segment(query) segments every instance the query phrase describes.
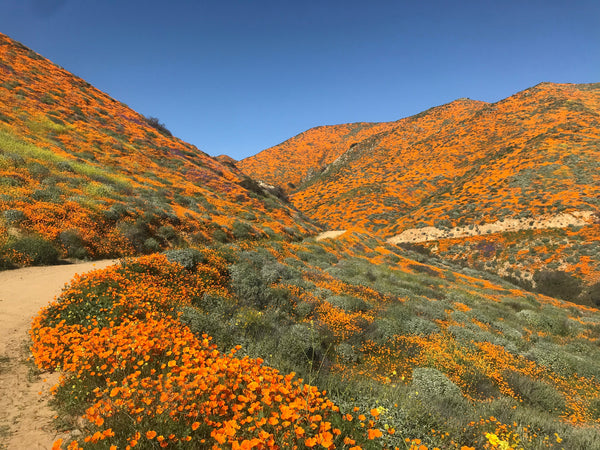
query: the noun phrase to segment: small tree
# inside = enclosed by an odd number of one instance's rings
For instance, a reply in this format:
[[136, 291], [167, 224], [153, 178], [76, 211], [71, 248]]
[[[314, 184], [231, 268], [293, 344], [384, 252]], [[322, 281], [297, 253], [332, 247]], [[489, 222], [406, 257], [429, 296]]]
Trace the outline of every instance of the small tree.
[[170, 137], [172, 136], [172, 133], [166, 128], [165, 124], [160, 122], [158, 118], [154, 117], [145, 117], [147, 124], [159, 131], [161, 134], [166, 135]]
[[535, 272], [533, 279], [536, 284], [536, 290], [543, 294], [569, 301], [574, 301], [582, 291], [582, 283], [580, 279], [564, 271], [557, 271], [544, 270]]
[[591, 303], [597, 305], [595, 306], [600, 307], [600, 282], [598, 282], [588, 287], [586, 295], [588, 297]]

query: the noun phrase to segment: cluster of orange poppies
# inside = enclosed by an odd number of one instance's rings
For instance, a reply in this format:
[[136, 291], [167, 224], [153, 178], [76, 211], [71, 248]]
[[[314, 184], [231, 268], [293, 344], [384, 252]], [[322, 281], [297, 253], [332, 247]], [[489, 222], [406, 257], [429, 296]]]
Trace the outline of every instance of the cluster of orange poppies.
[[315, 387], [304, 384], [292, 374], [284, 375], [262, 364], [262, 360], [236, 357], [239, 346], [227, 354], [219, 352], [208, 336], [198, 337], [177, 319], [175, 307], [187, 304], [190, 298], [211, 290], [224, 288], [218, 270], [210, 266], [200, 266], [194, 274], [160, 255], [152, 255], [77, 277], [57, 301], [41, 312], [35, 319], [31, 330], [33, 354], [38, 367], [61, 371], [66, 375], [58, 389], [70, 389], [86, 403], [86, 436], [69, 444], [69, 448], [94, 448], [95, 444], [132, 448], [146, 441], [155, 442], [162, 447], [190, 444], [216, 448], [226, 447], [237, 448], [361, 448], [356, 442], [378, 439], [382, 434], [375, 416], [360, 427], [359, 438], [342, 431], [350, 422], [341, 415], [337, 406]]

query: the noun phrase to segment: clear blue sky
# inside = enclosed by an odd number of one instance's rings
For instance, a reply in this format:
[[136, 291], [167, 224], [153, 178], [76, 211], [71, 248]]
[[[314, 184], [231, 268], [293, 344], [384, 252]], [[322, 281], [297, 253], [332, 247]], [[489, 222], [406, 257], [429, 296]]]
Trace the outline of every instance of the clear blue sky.
[[534, 0], [418, 1], [236, 0], [189, 1], [177, 0], [3, 0], [0, 9], [0, 30], [143, 114], [158, 117], [176, 135], [212, 155], [227, 154], [239, 160], [281, 142], [313, 126], [361, 121], [392, 121], [462, 97], [494, 102], [543, 81], [583, 83], [600, 82], [600, 0]]

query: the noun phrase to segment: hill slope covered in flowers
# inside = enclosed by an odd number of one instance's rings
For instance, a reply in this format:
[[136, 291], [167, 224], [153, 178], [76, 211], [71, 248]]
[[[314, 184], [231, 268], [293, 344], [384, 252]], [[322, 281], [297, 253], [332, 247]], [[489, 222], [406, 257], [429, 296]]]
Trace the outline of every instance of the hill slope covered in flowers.
[[316, 174], [292, 191], [291, 198], [297, 206], [332, 229], [358, 227], [384, 235], [391, 235], [419, 224], [457, 226], [478, 222], [492, 222], [500, 218], [522, 214], [537, 215], [573, 209], [598, 208], [600, 84], [576, 85], [544, 83], [492, 104], [462, 99], [395, 122], [379, 124], [354, 124], [315, 128], [238, 163], [239, 167], [257, 179], [284, 186], [287, 179], [300, 180], [312, 172]]
[[[534, 218], [572, 211], [598, 211], [600, 206], [600, 84], [561, 84], [543, 83], [495, 103], [486, 103], [462, 99], [395, 122], [375, 125], [343, 125], [313, 129], [237, 164], [256, 179], [284, 185], [288, 179], [304, 180], [288, 194], [294, 205], [329, 229], [361, 229], [388, 238], [407, 230], [429, 226], [446, 229], [493, 223], [508, 218]], [[556, 261], [556, 265], [591, 281], [599, 281], [595, 275], [600, 269], [596, 260], [587, 272], [581, 269], [586, 255], [577, 253]], [[501, 257], [495, 265], [507, 264], [514, 270], [522, 268]], [[547, 246], [560, 245], [560, 239]]]
[[266, 191], [230, 165], [221, 164], [193, 146], [173, 137], [166, 127], [154, 118], [147, 118], [6, 36], [0, 36], [0, 266], [31, 263], [36, 264], [51, 262], [59, 256], [82, 258], [110, 257], [149, 252], [193, 242], [225, 241], [234, 238], [262, 238], [276, 235], [293, 236], [313, 230], [292, 207]]
[[[547, 448], [590, 449], [600, 441], [599, 362], [600, 317], [597, 309], [526, 291], [502, 279], [417, 253], [385, 242], [381, 237], [351, 231], [331, 241], [300, 237], [316, 229], [283, 200], [286, 192], [264, 187], [238, 172], [232, 159], [215, 159], [174, 138], [159, 120], [143, 117], [5, 36], [0, 36], [0, 252], [2, 266], [49, 263], [61, 256], [82, 258], [153, 253], [75, 278], [55, 301], [37, 315], [31, 326], [31, 352], [39, 369], [61, 371], [64, 376], [55, 391], [59, 425], [70, 433], [70, 442], [57, 441], [54, 447], [95, 449], [218, 448], [436, 449]], [[537, 154], [558, 158], [550, 176], [564, 181], [565, 204], [556, 204], [554, 183], [539, 198], [547, 211], [595, 206], [593, 147], [597, 90], [595, 86], [542, 85], [521, 96], [536, 104], [551, 90], [557, 98], [533, 118], [515, 112], [516, 106], [460, 100], [399, 122], [326, 127], [305, 134], [328, 142], [322, 150], [297, 163], [289, 179], [302, 186], [292, 193], [297, 205], [309, 189], [323, 188], [322, 202], [336, 201], [333, 187], [343, 185], [348, 207], [369, 197], [378, 206], [377, 182], [362, 186], [359, 176], [386, 174], [397, 182], [383, 204], [402, 199], [428, 224], [434, 219], [449, 220], [440, 227], [464, 223], [443, 218], [448, 196], [429, 194], [439, 188], [465, 202], [474, 200], [469, 190], [484, 182], [483, 167], [511, 163], [508, 153], [514, 152], [518, 169], [548, 166]], [[507, 114], [543, 123], [544, 135], [536, 140], [527, 127], [490, 131], [491, 123], [475, 125], [472, 118]], [[404, 214], [392, 226], [386, 215], [359, 219], [349, 224], [385, 235], [418, 219]], [[588, 171], [558, 170], [569, 152], [549, 145], [564, 138], [581, 154]], [[491, 142], [510, 136], [529, 139], [526, 145], [484, 156]], [[465, 142], [434, 158], [437, 137], [450, 136]], [[566, 129], [564, 111], [579, 111], [585, 119], [576, 131]], [[462, 203], [468, 220], [489, 209], [489, 216], [504, 214], [485, 202], [477, 214]], [[339, 229], [344, 212], [332, 214], [331, 220], [306, 207], [316, 217]], [[404, 142], [405, 159], [388, 157], [393, 143]], [[510, 213], [537, 212], [507, 198]], [[597, 235], [585, 227], [572, 233], [592, 240]], [[470, 244], [486, 255], [492, 242], [476, 243]], [[438, 252], [452, 253], [452, 243], [438, 242]], [[543, 176], [526, 178], [534, 188], [548, 179]], [[536, 246], [547, 237], [543, 233], [527, 236]], [[529, 160], [523, 156], [528, 145], [538, 150]], [[564, 93], [578, 98], [575, 105], [561, 100]], [[325, 170], [315, 177], [308, 172], [325, 165]], [[406, 164], [389, 172], [388, 164]], [[580, 251], [564, 244], [563, 252]]]
[[337, 240], [290, 242], [241, 242], [213, 248], [174, 250], [133, 260], [76, 278], [57, 301], [41, 312], [32, 325], [33, 355], [40, 368], [62, 370], [66, 376], [56, 390], [61, 420], [65, 428], [78, 430], [71, 448], [127, 448], [240, 448], [451, 449], [592, 449], [600, 438], [599, 368], [598, 347], [600, 316], [598, 310], [527, 292], [498, 278], [423, 257], [364, 235], [349, 232]]

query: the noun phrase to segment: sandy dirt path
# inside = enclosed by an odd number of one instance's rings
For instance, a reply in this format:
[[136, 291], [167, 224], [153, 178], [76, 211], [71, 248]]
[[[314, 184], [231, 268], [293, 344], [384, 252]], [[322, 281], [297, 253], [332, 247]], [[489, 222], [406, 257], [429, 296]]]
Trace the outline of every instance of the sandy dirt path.
[[76, 273], [83, 273], [112, 264], [112, 259], [71, 265], [35, 267], [0, 272], [0, 448], [9, 450], [34, 449], [50, 449], [54, 441], [59, 438], [51, 423], [54, 413], [48, 406], [49, 390], [58, 380], [58, 374], [39, 373], [28, 359], [30, 355], [28, 347], [28, 333], [31, 321], [41, 308], [53, 300]]

